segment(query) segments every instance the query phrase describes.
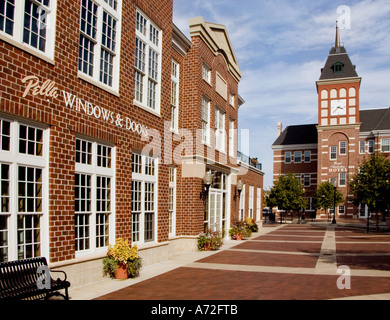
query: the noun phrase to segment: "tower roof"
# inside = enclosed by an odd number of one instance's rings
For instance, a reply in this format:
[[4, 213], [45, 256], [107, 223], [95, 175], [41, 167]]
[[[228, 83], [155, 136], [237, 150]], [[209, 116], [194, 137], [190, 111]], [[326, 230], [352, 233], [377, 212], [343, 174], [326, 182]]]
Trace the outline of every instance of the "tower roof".
[[331, 48], [329, 55], [324, 67], [321, 71], [321, 75], [319, 80], [331, 80], [349, 78], [355, 78], [359, 76], [356, 71], [356, 67], [352, 63], [345, 48], [340, 41], [340, 32], [338, 26], [336, 22], [336, 35], [335, 46]]

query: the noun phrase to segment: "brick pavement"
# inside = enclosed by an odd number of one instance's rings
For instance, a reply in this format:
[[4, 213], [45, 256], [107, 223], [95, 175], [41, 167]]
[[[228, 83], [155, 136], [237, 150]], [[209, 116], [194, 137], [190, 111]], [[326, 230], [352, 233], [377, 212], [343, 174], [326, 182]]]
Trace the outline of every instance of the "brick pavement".
[[[264, 227], [260, 236], [254, 235], [251, 239], [240, 242], [230, 248], [208, 255], [196, 261], [151, 278], [99, 297], [96, 300], [257, 300], [318, 300], [348, 298], [390, 293], [390, 235], [373, 233], [367, 234], [362, 230], [344, 228], [307, 225], [289, 225], [279, 226], [275, 224]], [[337, 266], [347, 265], [352, 273], [350, 290], [338, 290], [337, 281], [340, 276], [336, 272]]]

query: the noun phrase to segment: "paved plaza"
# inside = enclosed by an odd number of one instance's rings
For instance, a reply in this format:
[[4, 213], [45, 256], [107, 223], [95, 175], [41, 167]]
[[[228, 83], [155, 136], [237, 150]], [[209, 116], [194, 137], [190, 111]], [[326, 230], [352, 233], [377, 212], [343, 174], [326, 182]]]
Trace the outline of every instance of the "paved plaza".
[[82, 288], [77, 288], [70, 291], [71, 299], [78, 300], [86, 299], [105, 300], [209, 300], [235, 301], [240, 300], [317, 300], [340, 299], [390, 300], [390, 233], [366, 233], [364, 228], [358, 228], [329, 225], [266, 224], [249, 239], [242, 241], [227, 241], [222, 250], [215, 252], [200, 252], [180, 254], [165, 262], [143, 268], [140, 278], [121, 281], [108, 279]]

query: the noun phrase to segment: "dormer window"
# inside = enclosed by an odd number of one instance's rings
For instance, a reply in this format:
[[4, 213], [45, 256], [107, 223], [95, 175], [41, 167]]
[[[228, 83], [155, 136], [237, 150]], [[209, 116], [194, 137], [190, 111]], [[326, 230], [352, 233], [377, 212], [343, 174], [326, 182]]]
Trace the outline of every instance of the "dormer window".
[[332, 67], [333, 71], [335, 74], [342, 73], [344, 65], [344, 64], [340, 62], [336, 62]]

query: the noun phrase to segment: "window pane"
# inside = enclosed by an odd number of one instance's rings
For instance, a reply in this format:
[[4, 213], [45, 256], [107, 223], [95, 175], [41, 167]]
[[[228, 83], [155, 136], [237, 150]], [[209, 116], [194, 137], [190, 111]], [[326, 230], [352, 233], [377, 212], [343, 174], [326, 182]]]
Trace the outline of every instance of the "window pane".
[[[44, 52], [46, 48], [46, 37], [47, 21], [47, 17], [48, 13], [43, 6], [39, 6], [36, 4], [31, 2], [31, 0], [25, 0], [24, 22], [23, 37], [23, 42], [24, 42]], [[48, 1], [45, 2], [48, 6]]]
[[0, 30], [12, 36], [13, 35], [14, 27], [14, 20], [15, 4], [15, 0], [3, 0], [1, 1], [0, 2]]

